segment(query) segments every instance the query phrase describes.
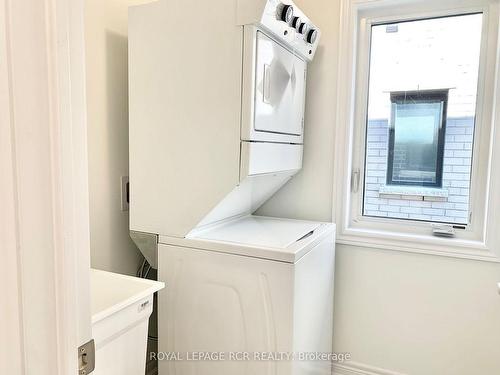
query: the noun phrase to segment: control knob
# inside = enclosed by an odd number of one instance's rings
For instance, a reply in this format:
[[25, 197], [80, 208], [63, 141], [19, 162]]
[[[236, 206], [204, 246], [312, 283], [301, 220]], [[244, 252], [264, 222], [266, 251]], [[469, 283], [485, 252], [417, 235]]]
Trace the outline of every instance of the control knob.
[[315, 29], [311, 28], [307, 33], [306, 40], [308, 43], [313, 44], [316, 40], [318, 35], [318, 31]]
[[298, 29], [297, 29], [300, 34], [305, 34], [307, 30], [307, 24], [302, 22], [299, 26]]
[[300, 17], [298, 17], [296, 16], [292, 18], [291, 25], [295, 30], [299, 32], [300, 27], [302, 24]]
[[294, 9], [293, 11], [293, 6], [289, 5], [282, 5], [282, 6], [278, 13], [278, 16], [281, 21], [288, 23], [292, 20]]

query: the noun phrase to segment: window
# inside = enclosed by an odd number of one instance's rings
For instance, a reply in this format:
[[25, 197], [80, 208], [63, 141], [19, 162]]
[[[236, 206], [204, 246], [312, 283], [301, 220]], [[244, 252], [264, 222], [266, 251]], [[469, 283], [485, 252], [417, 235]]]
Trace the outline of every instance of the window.
[[437, 90], [433, 91], [397, 92], [390, 93], [391, 107], [391, 118], [389, 128], [389, 149], [387, 173], [387, 185], [411, 185], [441, 187], [442, 183], [443, 152], [446, 121], [446, 111], [448, 96], [448, 90]]
[[[500, 245], [497, 226], [500, 213], [491, 208], [500, 206], [500, 150], [500, 113], [495, 104], [500, 102], [499, 34], [500, 4], [497, 0], [439, 0], [409, 0], [395, 6], [391, 0], [342, 0], [342, 6], [338, 95], [334, 192], [338, 242], [380, 248], [485, 259], [496, 258], [489, 251]], [[445, 225], [455, 238], [437, 238], [433, 229]]]
[[403, 22], [375, 24], [371, 26], [371, 40], [367, 112], [367, 130], [364, 197], [364, 215], [369, 216], [467, 225], [469, 219], [470, 185], [477, 92], [483, 15], [480, 13], [412, 20]]

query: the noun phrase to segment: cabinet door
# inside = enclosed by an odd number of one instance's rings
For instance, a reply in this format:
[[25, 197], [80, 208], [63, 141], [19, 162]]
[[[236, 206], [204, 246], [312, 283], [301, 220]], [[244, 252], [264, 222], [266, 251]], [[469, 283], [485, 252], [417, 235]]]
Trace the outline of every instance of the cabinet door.
[[194, 249], [163, 245], [159, 246], [159, 280], [164, 281], [167, 287], [159, 293], [159, 352], [178, 353], [183, 356], [193, 352], [224, 352], [224, 360], [164, 360], [159, 363], [160, 375], [172, 374], [181, 375], [239, 375], [291, 374], [291, 362], [231, 360], [229, 352], [288, 352], [292, 350], [292, 336], [293, 318], [292, 313], [293, 265], [285, 263]]
[[303, 60], [258, 30], [256, 36], [257, 40], [256, 53], [256, 73], [254, 129], [258, 131], [302, 136], [305, 93], [305, 86], [306, 64]]

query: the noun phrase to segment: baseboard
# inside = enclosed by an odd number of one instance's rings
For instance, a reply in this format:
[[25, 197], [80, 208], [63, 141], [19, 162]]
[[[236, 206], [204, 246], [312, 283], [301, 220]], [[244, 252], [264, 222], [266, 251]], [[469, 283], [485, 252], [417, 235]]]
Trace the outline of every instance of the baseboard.
[[332, 375], [405, 375], [404, 373], [388, 370], [351, 361], [341, 363], [337, 363], [333, 365], [333, 370]]
[[[349, 361], [341, 364], [334, 364], [332, 368], [332, 375], [408, 375], [403, 373], [379, 368]], [[158, 373], [157, 368], [153, 368], [146, 372], [146, 375], [157, 375]]]

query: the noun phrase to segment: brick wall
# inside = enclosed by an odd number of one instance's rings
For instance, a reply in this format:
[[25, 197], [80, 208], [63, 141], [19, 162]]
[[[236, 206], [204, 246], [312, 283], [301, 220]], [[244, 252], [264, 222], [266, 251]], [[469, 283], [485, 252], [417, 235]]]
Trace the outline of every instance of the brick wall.
[[467, 224], [468, 212], [468, 206], [474, 123], [474, 117], [447, 118], [443, 165], [443, 175], [441, 193], [445, 192], [448, 197], [436, 196], [432, 194], [411, 194], [411, 187], [403, 187], [407, 190], [404, 195], [393, 192], [389, 194], [381, 193], [380, 188], [386, 185], [388, 149], [388, 120], [370, 120], [367, 129], [367, 146], [365, 188], [364, 214], [370, 216], [387, 217], [457, 223]]

